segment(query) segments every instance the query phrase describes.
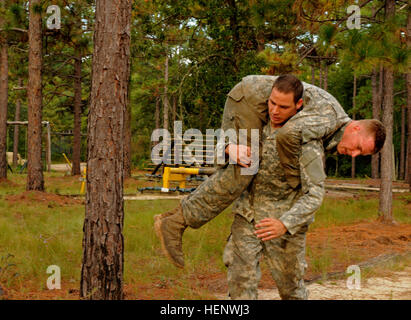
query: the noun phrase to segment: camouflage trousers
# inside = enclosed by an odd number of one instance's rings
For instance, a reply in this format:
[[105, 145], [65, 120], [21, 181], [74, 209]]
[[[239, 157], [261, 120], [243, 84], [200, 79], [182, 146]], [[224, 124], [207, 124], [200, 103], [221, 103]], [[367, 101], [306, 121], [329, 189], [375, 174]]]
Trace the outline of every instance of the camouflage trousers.
[[[217, 166], [217, 171], [205, 181], [192, 193], [181, 201], [184, 217], [187, 224], [193, 228], [198, 228], [214, 218], [228, 207], [232, 202], [238, 198], [241, 194], [250, 184], [255, 175], [246, 175], [242, 174], [240, 165], [226, 163], [224, 166]], [[225, 105], [222, 124], [222, 130], [234, 129], [238, 133], [238, 129], [247, 129], [247, 143], [250, 147], [251, 139], [251, 129], [258, 129], [261, 134], [262, 128], [265, 124], [254, 112], [249, 106], [244, 99], [237, 101], [228, 97]], [[260, 151], [262, 149], [260, 144]]]
[[235, 215], [230, 236], [224, 251], [223, 260], [228, 269], [227, 271], [229, 294], [231, 299], [240, 300], [251, 300], [258, 299], [257, 289], [261, 276], [260, 266], [259, 265], [262, 254], [263, 254], [269, 266], [272, 277], [275, 281], [282, 299], [297, 299], [306, 300], [308, 297], [308, 291], [305, 286], [303, 278], [305, 270], [307, 266], [305, 259], [305, 228], [300, 232], [294, 235], [287, 234], [279, 238], [264, 242], [258, 239], [254, 233], [254, 223], [249, 223], [246, 219], [239, 215]]
[[199, 228], [203, 225], [211, 220], [227, 208], [232, 202], [238, 198], [251, 182], [254, 176], [244, 175], [240, 175], [240, 167], [236, 165], [228, 165], [227, 167], [218, 169], [216, 173], [215, 173], [205, 181], [192, 193], [181, 201], [181, 203], [183, 214], [186, 224], [193, 228]]

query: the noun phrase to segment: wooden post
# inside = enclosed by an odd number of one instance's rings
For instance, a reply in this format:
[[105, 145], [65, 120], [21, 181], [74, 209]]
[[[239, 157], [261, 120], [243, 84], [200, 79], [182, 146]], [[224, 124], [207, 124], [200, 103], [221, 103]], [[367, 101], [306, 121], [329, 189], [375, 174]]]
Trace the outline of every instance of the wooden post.
[[48, 121], [47, 126], [47, 160], [48, 172], [51, 172], [51, 133], [50, 124]]
[[[19, 135], [19, 126], [15, 125], [14, 129], [13, 146], [13, 165], [17, 167], [18, 162], [18, 158], [17, 153], [18, 155]], [[15, 121], [20, 121], [20, 117], [21, 101], [20, 96], [17, 100], [16, 105], [15, 117]], [[18, 82], [19, 86], [22, 86], [22, 79], [20, 78]]]

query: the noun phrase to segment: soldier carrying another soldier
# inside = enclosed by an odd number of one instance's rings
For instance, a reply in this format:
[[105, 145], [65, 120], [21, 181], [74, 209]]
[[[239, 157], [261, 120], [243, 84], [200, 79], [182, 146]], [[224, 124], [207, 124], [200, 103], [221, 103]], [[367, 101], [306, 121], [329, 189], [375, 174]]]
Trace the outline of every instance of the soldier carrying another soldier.
[[271, 76], [247, 76], [229, 92], [225, 107], [222, 125], [222, 129], [258, 129], [261, 135], [260, 166], [257, 175], [241, 175], [241, 166], [250, 166], [250, 160], [247, 154], [250, 146], [240, 146], [229, 144], [225, 152], [236, 159], [239, 164], [229, 164], [218, 169], [216, 173], [199, 186], [192, 194], [182, 200], [178, 207], [155, 217], [155, 229], [165, 253], [176, 266], [183, 267], [182, 236], [187, 226], [197, 229], [215, 217], [237, 199], [233, 206], [234, 220], [231, 234], [224, 253], [224, 261], [228, 268], [229, 293], [232, 299], [257, 299], [256, 292], [259, 276], [259, 257], [263, 251], [269, 262], [271, 271], [283, 299], [307, 299], [303, 278], [305, 263], [305, 234], [323, 200], [325, 175], [323, 165], [324, 147], [327, 152], [335, 151], [352, 156], [374, 154], [382, 148], [385, 140], [385, 129], [378, 120], [351, 121], [335, 98], [320, 88], [301, 82], [294, 76], [284, 75], [279, 77]]

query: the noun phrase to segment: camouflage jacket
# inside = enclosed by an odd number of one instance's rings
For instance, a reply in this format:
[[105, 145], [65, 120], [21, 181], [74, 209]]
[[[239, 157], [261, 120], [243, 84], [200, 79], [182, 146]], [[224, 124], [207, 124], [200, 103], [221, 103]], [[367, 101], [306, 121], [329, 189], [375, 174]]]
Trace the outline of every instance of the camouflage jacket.
[[285, 226], [290, 234], [294, 234], [305, 229], [314, 219], [315, 212], [321, 205], [324, 194], [324, 181], [326, 177], [324, 171], [322, 158], [324, 153], [321, 141], [317, 140], [312, 140], [302, 146], [302, 151], [299, 157], [301, 184], [300, 188], [294, 189], [288, 184], [277, 153], [275, 140], [278, 131], [271, 128], [270, 123], [263, 128], [263, 144], [262, 157], [259, 170], [249, 189], [242, 194], [236, 201], [233, 206], [233, 213], [241, 215], [250, 222], [257, 221], [267, 217], [279, 219]]
[[[304, 105], [303, 109], [290, 119], [287, 123], [292, 122], [300, 125], [303, 129], [301, 133], [302, 143], [315, 139], [329, 139], [335, 132], [341, 128], [351, 120], [338, 102], [331, 94], [320, 88], [304, 82], [303, 81], [304, 91], [303, 97]], [[240, 101], [243, 97], [250, 107], [261, 120], [266, 123], [268, 118], [268, 102], [272, 89], [273, 85], [278, 76], [256, 75], [251, 75], [243, 78], [227, 95], [236, 101]]]

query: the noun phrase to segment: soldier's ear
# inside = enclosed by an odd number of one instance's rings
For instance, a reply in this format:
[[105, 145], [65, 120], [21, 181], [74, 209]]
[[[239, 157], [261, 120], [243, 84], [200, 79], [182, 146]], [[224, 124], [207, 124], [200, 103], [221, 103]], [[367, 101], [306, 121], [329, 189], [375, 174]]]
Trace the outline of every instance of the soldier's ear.
[[297, 102], [296, 107], [298, 109], [300, 109], [302, 107], [303, 103], [303, 99], [302, 98]]

